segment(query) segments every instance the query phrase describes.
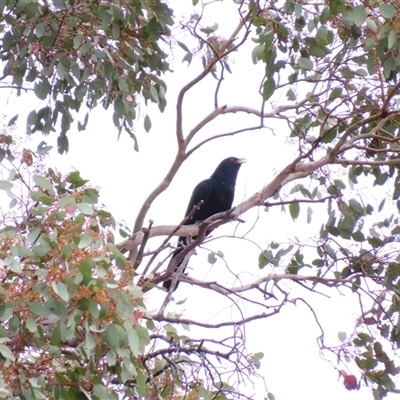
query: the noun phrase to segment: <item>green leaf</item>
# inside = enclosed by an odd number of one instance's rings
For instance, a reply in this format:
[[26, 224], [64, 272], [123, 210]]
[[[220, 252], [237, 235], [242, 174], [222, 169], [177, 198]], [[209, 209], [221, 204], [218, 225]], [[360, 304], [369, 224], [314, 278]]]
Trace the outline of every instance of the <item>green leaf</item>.
[[3, 190], [9, 190], [13, 188], [13, 183], [9, 182], [10, 181], [0, 180], [0, 189]]
[[339, 332], [338, 335], [338, 339], [342, 342], [344, 342], [346, 340], [347, 336], [346, 332]]
[[338, 224], [338, 228], [340, 233], [342, 237], [346, 237], [352, 233], [354, 226], [355, 222], [354, 217], [350, 214], [346, 214], [345, 217], [340, 220]]
[[120, 35], [120, 28], [118, 24], [113, 24], [112, 29], [112, 33], [113, 39], [119, 39]]
[[13, 259], [9, 265], [10, 269], [14, 272], [19, 273], [17, 274], [21, 273], [22, 269], [22, 265], [21, 264], [18, 260], [14, 259]]
[[94, 264], [92, 260], [90, 259], [85, 259], [87, 260], [83, 260], [78, 266], [79, 271], [81, 272], [84, 277], [91, 278], [92, 276], [92, 270], [94, 266]]
[[15, 124], [16, 120], [17, 120], [19, 115], [18, 114], [16, 115], [10, 119], [7, 125], [9, 127]]
[[73, 42], [73, 47], [76, 51], [79, 48], [82, 42], [82, 36], [80, 35], [78, 35], [74, 37]]
[[45, 193], [44, 192], [36, 191], [32, 191], [29, 195], [33, 200], [38, 201], [46, 205], [51, 205], [53, 202], [52, 198]]
[[136, 324], [135, 326], [135, 330], [137, 333], [140, 339], [142, 347], [141, 351], [144, 351], [144, 346], [148, 344], [150, 341], [150, 336], [148, 331], [146, 328], [139, 324]]
[[294, 246], [293, 245], [289, 245], [286, 249], [283, 248], [278, 251], [275, 256], [275, 262], [277, 262], [285, 255], [291, 252]]
[[39, 258], [44, 257], [48, 253], [50, 249], [50, 245], [47, 242], [43, 241], [43, 242], [33, 247], [33, 251]]
[[312, 220], [312, 217], [313, 211], [311, 207], [309, 206], [307, 210], [307, 221], [308, 225]]
[[[376, 24], [374, 20], [370, 18], [367, 18], [366, 21], [367, 25], [369, 28], [370, 29], [374, 32], [378, 31], [376, 30], [378, 29]], [[369, 38], [372, 39], [375, 43], [375, 39], [373, 38]]]
[[321, 141], [323, 143], [330, 143], [336, 138], [337, 134], [337, 130], [335, 129], [330, 129], [326, 131], [321, 135], [323, 135]]
[[274, 258], [272, 252], [269, 250], [265, 250], [261, 252], [258, 259], [258, 265], [260, 269], [262, 269], [267, 265], [270, 263], [273, 264], [274, 262]]
[[129, 346], [132, 351], [133, 355], [137, 357], [139, 355], [140, 343], [139, 337], [135, 330], [130, 327], [128, 330], [128, 336]]
[[78, 248], [82, 248], [81, 249], [88, 247], [92, 241], [92, 238], [90, 236], [83, 234], [85, 235], [82, 235], [78, 244]]
[[42, 141], [42, 143], [41, 141], [37, 147], [36, 153], [37, 152], [39, 154], [43, 154], [48, 152], [54, 147], [52, 146], [48, 146], [46, 142]]
[[270, 392], [268, 392], [267, 397], [268, 400], [276, 400], [275, 396]]
[[30, 317], [28, 317], [26, 321], [26, 328], [32, 333], [37, 331], [37, 326], [34, 320]]
[[144, 119], [144, 127], [146, 132], [148, 133], [150, 130], [152, 126], [151, 120], [149, 116], [147, 114]]
[[61, 154], [68, 152], [69, 148], [69, 142], [67, 137], [64, 133], [57, 138], [57, 141], [58, 153]]
[[63, 282], [57, 282], [53, 281], [51, 285], [54, 291], [63, 301], [68, 302], [69, 300], [69, 294], [67, 288]]
[[105, 336], [105, 340], [109, 345], [113, 347], [117, 347], [119, 344], [119, 337], [118, 332], [115, 326], [116, 325], [111, 324], [113, 325], [109, 325], [106, 327]]
[[259, 369], [261, 365], [260, 361], [264, 356], [265, 355], [261, 352], [260, 352], [253, 354], [250, 359], [250, 361], [254, 364], [255, 368]]
[[313, 265], [317, 267], [322, 267], [324, 265], [324, 261], [321, 259], [316, 259], [312, 261], [312, 265]]
[[146, 378], [142, 371], [138, 369], [138, 373], [136, 377], [137, 388], [139, 392], [139, 395], [143, 395], [147, 393], [146, 388]]
[[178, 41], [177, 42], [177, 43], [182, 49], [188, 53], [190, 53], [190, 51], [186, 45], [185, 43]]
[[142, 297], [143, 295], [142, 289], [140, 287], [133, 284], [129, 284], [128, 283], [127, 288], [134, 299]]
[[203, 28], [200, 29], [202, 32], [208, 35], [212, 34], [213, 33], [218, 29], [219, 25], [216, 23], [215, 22], [213, 26], [210, 26]]
[[[56, 324], [56, 326], [52, 329], [52, 333], [50, 341], [50, 344], [53, 346], [58, 346], [62, 339], [61, 332], [61, 324]], [[57, 350], [58, 352], [58, 347]]]
[[53, 189], [53, 185], [44, 177], [39, 175], [34, 175], [33, 177], [33, 181], [39, 186], [46, 190], [51, 190]]
[[323, 247], [324, 251], [335, 261], [337, 260], [336, 252], [334, 250], [329, 244], [325, 244]]
[[86, 203], [77, 203], [76, 206], [80, 211], [86, 215], [92, 215], [94, 214], [94, 210], [93, 210], [92, 206]]
[[38, 238], [41, 234], [41, 231], [38, 229], [34, 229], [36, 230], [31, 231], [28, 235], [27, 239], [28, 243], [33, 244]]
[[309, 50], [309, 54], [312, 56], [319, 58], [325, 57], [326, 53], [324, 50], [324, 48], [315, 46], [316, 47], [310, 47]]
[[11, 209], [15, 207], [18, 203], [18, 202], [17, 198], [13, 198], [10, 202], [9, 204], [9, 208]]
[[385, 197], [381, 202], [378, 209], [378, 212], [381, 212], [385, 204], [385, 199], [386, 201]]
[[360, 5], [353, 8], [353, 20], [356, 26], [358, 26], [358, 27], [362, 25], [366, 19], [367, 15], [367, 9], [362, 5]]
[[273, 95], [275, 90], [276, 86], [274, 79], [271, 77], [272, 78], [268, 78], [263, 87], [263, 100], [266, 101]]
[[[111, 396], [107, 389], [104, 385], [100, 384], [95, 384], [93, 387], [93, 393], [96, 398], [101, 399], [108, 399], [112, 400], [117, 398], [115, 396]], [[84, 398], [89, 398], [86, 396], [84, 396]]]
[[[114, 103], [114, 113], [113, 118], [114, 124], [118, 129], [121, 126], [119, 120], [124, 115], [125, 109], [125, 105], [121, 98], [117, 98]], [[144, 91], [146, 94], [145, 98], [150, 98], [150, 95], [147, 95], [148, 91], [149, 92], [146, 88]]]
[[60, 61], [57, 65], [56, 70], [57, 70], [57, 74], [61, 80], [64, 80], [65, 76], [65, 68], [61, 62]]
[[96, 319], [99, 318], [100, 312], [99, 308], [98, 307], [97, 303], [96, 303], [91, 300], [89, 302], [88, 308], [90, 313], [92, 317]]
[[296, 96], [295, 92], [291, 89], [290, 88], [286, 94], [286, 98], [287, 97], [289, 101], [294, 101], [296, 100]]
[[150, 85], [150, 89], [149, 87], [151, 97], [155, 103], [159, 103], [160, 102], [159, 98], [158, 93], [154, 85]]
[[193, 57], [194, 56], [190, 53], [186, 53], [182, 60], [182, 64], [185, 60], [186, 61], [188, 62], [188, 66], [190, 65]]
[[253, 63], [255, 64], [259, 61], [262, 60], [264, 53], [265, 49], [265, 45], [263, 44], [258, 44], [253, 50], [251, 55]]
[[396, 69], [396, 63], [394, 59], [393, 58], [389, 58], [385, 60], [384, 65], [384, 74], [387, 79], [389, 79], [393, 70], [394, 72]]
[[397, 43], [397, 35], [396, 31], [392, 29], [389, 34], [388, 39], [388, 48], [389, 50], [393, 48]]
[[211, 400], [215, 397], [213, 396], [211, 396], [203, 387], [199, 386], [197, 389], [198, 393], [203, 400]]
[[341, 75], [345, 78], [353, 78], [355, 76], [355, 72], [352, 70], [348, 68], [342, 68], [340, 71]]
[[107, 352], [106, 357], [107, 363], [109, 366], [113, 366], [115, 365], [117, 360], [116, 359], [116, 353], [113, 351], [111, 350]]
[[293, 220], [296, 220], [298, 218], [300, 210], [300, 206], [298, 202], [297, 202], [289, 205], [289, 208], [290, 214]]
[[24, 257], [30, 257], [34, 255], [33, 251], [26, 247], [21, 245], [17, 246], [12, 247], [12, 251], [13, 255], [16, 255]]
[[65, 196], [61, 198], [57, 201], [57, 207], [65, 207], [69, 205], [76, 207], [77, 204], [75, 200], [72, 196]]
[[34, 90], [34, 92], [39, 99], [44, 100], [45, 100], [50, 93], [51, 89], [51, 86], [47, 78], [46, 77], [42, 77], [40, 82], [35, 83]]
[[35, 33], [38, 38], [41, 38], [44, 34], [47, 27], [47, 24], [43, 22], [44, 23], [38, 23], [35, 28]]
[[45, 314], [45, 310], [42, 304], [42, 303], [35, 301], [34, 302], [30, 302], [29, 305], [30, 310], [37, 316], [44, 316]]
[[[16, 328], [17, 330], [19, 326], [19, 321], [15, 314], [13, 315], [14, 309], [13, 311], [13, 307], [9, 304], [7, 305], [3, 305], [1, 306], [0, 319], [1, 321], [5, 321], [12, 317], [10, 321], [10, 331], [11, 329], [14, 333]], [[16, 319], [15, 323], [15, 327], [12, 327], [11, 325], [13, 321], [13, 319]]]
[[312, 70], [313, 68], [313, 63], [310, 59], [302, 57], [300, 58], [299, 58], [297, 62], [299, 67], [306, 70]]
[[365, 237], [363, 233], [361, 231], [358, 231], [354, 232], [351, 236], [353, 240], [357, 242], [361, 242], [365, 241]]
[[[317, 38], [325, 40], [328, 34], [328, 30], [325, 25], [321, 25], [318, 29], [317, 34]], [[320, 41], [319, 43], [321, 43]], [[314, 42], [315, 44], [315, 41]]]
[[356, 213], [356, 214], [360, 215], [364, 215], [365, 211], [364, 209], [359, 202], [355, 199], [350, 199], [349, 201], [349, 205], [350, 209]]
[[381, 4], [379, 7], [379, 11], [382, 16], [386, 19], [391, 19], [395, 16], [396, 12], [396, 10], [394, 6], [390, 4]]
[[7, 346], [0, 344], [0, 352], [3, 357], [13, 362], [15, 362], [15, 358], [13, 354]]
[[[86, 87], [83, 85], [78, 85], [75, 90], [75, 96], [77, 100], [77, 101], [82, 102], [87, 92], [87, 87]], [[84, 126], [87, 126], [85, 125], [87, 121], [87, 116], [85, 119]]]
[[216, 263], [217, 261], [217, 259], [214, 253], [209, 253], [207, 258], [209, 263], [212, 265]]

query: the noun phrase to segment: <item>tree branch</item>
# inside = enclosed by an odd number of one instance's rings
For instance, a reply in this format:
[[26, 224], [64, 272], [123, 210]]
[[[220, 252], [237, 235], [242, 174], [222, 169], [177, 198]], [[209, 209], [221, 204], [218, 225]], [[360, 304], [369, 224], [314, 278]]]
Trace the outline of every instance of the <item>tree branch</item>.
[[161, 322], [165, 322], [190, 325], [213, 329], [217, 329], [222, 327], [233, 326], [240, 326], [249, 322], [261, 319], [267, 318], [273, 315], [278, 314], [283, 304], [281, 304], [274, 310], [268, 313], [264, 313], [251, 316], [237, 321], [223, 322], [215, 324], [205, 323], [200, 322], [188, 319], [177, 318], [165, 317], [161, 315], [155, 315], [148, 319], [150, 319]]

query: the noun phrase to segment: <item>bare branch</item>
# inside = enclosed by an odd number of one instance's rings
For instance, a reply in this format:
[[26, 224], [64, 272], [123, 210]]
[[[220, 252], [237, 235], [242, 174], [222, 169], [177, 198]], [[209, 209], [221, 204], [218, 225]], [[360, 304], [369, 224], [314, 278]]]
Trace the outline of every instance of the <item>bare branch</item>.
[[271, 316], [279, 313], [281, 306], [281, 304], [278, 308], [268, 313], [265, 313], [254, 315], [253, 316], [236, 321], [224, 322], [214, 324], [208, 323], [204, 323], [188, 319], [166, 317], [158, 314], [150, 317], [152, 320], [172, 323], [192, 325], [206, 328], [215, 329], [223, 327], [232, 326], [240, 326], [249, 322], [270, 317]]
[[360, 165], [379, 166], [396, 166], [400, 165], [400, 159], [395, 159], [378, 161], [366, 160], [351, 160], [338, 158], [333, 161], [336, 164], [340, 164], [344, 166], [349, 165]]
[[282, 280], [288, 280], [302, 282], [314, 282], [322, 284], [329, 287], [334, 287], [340, 284], [344, 285], [353, 283], [354, 279], [365, 275], [359, 274], [354, 274], [347, 278], [324, 278], [316, 276], [306, 276], [290, 274], [269, 274], [245, 285], [230, 288], [226, 288], [214, 282], [207, 282], [196, 280], [192, 277], [182, 276], [180, 281], [195, 284], [202, 287], [207, 287], [212, 289], [219, 293], [226, 295], [237, 293], [242, 293], [250, 290], [259, 288], [260, 285], [264, 283], [272, 282], [276, 283]]
[[205, 144], [209, 142], [220, 138], [229, 136], [233, 136], [237, 134], [249, 131], [258, 130], [262, 128], [264, 128], [260, 125], [257, 126], [244, 128], [226, 133], [216, 135], [208, 138], [198, 144], [191, 149], [187, 151], [187, 155], [189, 156], [199, 148]]
[[140, 247], [139, 251], [134, 264], [133, 268], [135, 271], [140, 264], [143, 258], [143, 254], [147, 241], [149, 238], [150, 231], [153, 224], [153, 221], [151, 220], [150, 219], [148, 228], [142, 228], [143, 236], [143, 240]]
[[332, 199], [335, 197], [333, 196], [329, 196], [319, 199], [312, 200], [310, 199], [296, 199], [287, 201], [275, 202], [264, 202], [264, 204], [262, 205], [269, 207], [280, 205], [292, 204], [297, 203], [317, 203], [324, 202], [327, 200]]

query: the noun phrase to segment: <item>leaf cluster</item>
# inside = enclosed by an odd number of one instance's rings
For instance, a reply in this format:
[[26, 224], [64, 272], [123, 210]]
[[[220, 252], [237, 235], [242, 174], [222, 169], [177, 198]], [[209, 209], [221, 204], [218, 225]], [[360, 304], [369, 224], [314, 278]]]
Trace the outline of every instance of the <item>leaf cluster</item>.
[[[165, 55], [158, 44], [162, 40], [167, 40], [173, 23], [172, 11], [165, 3], [149, 1], [94, 1], [80, 0], [69, 2], [43, 3], [31, 0], [22, 2], [4, 1], [0, 3], [0, 38], [1, 58], [4, 63], [3, 74], [0, 79], [9, 83], [5, 87], [15, 88], [19, 96], [26, 90], [33, 90], [36, 97], [46, 103], [43, 107], [33, 109], [29, 114], [27, 122], [27, 133], [38, 131], [47, 134], [57, 130], [59, 152], [68, 151], [67, 133], [71, 128], [75, 114], [79, 112], [83, 105], [90, 110], [101, 104], [106, 109], [113, 106], [113, 123], [120, 133], [123, 127], [136, 142], [136, 138], [133, 132], [133, 123], [137, 114], [138, 97], [156, 103], [162, 112], [166, 105], [165, 95], [166, 86], [159, 76], [170, 68]], [[85, 129], [88, 119], [87, 113], [83, 122], [77, 125], [80, 130]]]

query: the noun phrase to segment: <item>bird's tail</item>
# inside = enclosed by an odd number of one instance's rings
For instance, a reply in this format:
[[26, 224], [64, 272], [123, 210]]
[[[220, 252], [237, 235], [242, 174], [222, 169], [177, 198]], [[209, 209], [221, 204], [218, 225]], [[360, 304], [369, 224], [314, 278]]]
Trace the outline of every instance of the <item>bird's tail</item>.
[[[167, 271], [170, 267], [170, 265], [173, 261], [182, 251], [186, 243], [186, 238], [184, 237], [180, 237], [178, 242], [178, 246], [174, 251], [171, 259], [168, 266]], [[172, 283], [173, 278], [169, 278], [163, 282], [163, 287], [168, 291], [170, 290]], [[177, 271], [183, 260], [180, 260], [182, 261], [178, 262], [176, 266], [175, 265], [174, 273]], [[175, 286], [174, 291], [176, 290], [179, 284], [179, 280], [178, 279]], [[186, 267], [182, 270], [182, 274], [183, 273]]]

